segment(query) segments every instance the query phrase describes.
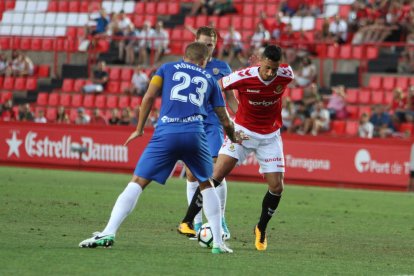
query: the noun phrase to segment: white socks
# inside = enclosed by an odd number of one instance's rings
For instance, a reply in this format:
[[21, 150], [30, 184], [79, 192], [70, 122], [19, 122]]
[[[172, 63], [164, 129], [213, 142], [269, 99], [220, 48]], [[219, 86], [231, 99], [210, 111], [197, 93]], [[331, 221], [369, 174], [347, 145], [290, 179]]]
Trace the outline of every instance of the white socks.
[[221, 232], [221, 217], [220, 202], [217, 194], [215, 188], [207, 188], [203, 190], [202, 189], [201, 193], [203, 197], [203, 210], [206, 217], [210, 225], [212, 231], [213, 237], [213, 246], [216, 247], [220, 246], [223, 242]]
[[142, 191], [142, 189], [140, 185], [134, 182], [130, 182], [125, 189], [119, 196], [114, 206], [109, 220], [107, 225], [101, 234], [104, 235], [115, 235], [118, 229], [123, 221], [127, 216], [134, 208]]
[[[197, 181], [191, 182], [187, 180], [187, 196], [188, 204], [190, 204], [196, 190], [199, 186], [199, 182]], [[201, 211], [195, 216], [194, 220], [194, 224], [203, 222], [202, 221], [202, 213]]]
[[222, 217], [224, 217], [226, 203], [227, 193], [227, 183], [225, 179], [223, 179], [220, 185], [217, 187], [216, 188], [217, 193], [220, 200], [221, 212]]

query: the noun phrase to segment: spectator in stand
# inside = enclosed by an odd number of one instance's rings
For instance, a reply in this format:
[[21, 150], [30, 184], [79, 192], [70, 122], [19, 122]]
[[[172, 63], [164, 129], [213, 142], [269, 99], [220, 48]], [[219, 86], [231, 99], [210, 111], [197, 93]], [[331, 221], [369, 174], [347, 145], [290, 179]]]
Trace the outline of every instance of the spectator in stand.
[[301, 59], [300, 67], [295, 72], [295, 77], [294, 84], [298, 87], [307, 87], [312, 84], [316, 80], [317, 74], [317, 70], [316, 66], [312, 62], [312, 61], [309, 56], [306, 56]]
[[361, 116], [359, 123], [358, 132], [358, 136], [362, 138], [366, 138], [370, 139], [373, 138], [374, 130], [374, 126], [370, 121], [369, 115], [367, 113], [363, 113]]
[[195, 16], [199, 14], [210, 15], [221, 15], [234, 12], [235, 10], [233, 6], [233, 0], [196, 0], [193, 4], [190, 12], [190, 16]]
[[0, 112], [0, 119], [3, 121], [14, 121], [17, 119], [17, 115], [13, 109], [13, 103], [12, 99], [9, 99], [5, 101], [1, 107]]
[[18, 116], [18, 120], [21, 121], [28, 121], [30, 122], [34, 121], [34, 116], [31, 110], [30, 104], [28, 103], [20, 105], [19, 104], [18, 111], [19, 109]]
[[344, 86], [342, 85], [338, 85], [340, 86], [333, 87], [333, 91], [332, 95], [328, 96], [328, 101], [327, 108], [330, 114], [330, 118], [333, 119], [343, 120], [347, 118], [346, 104], [346, 91]]
[[395, 126], [403, 122], [405, 122], [405, 115], [407, 103], [407, 99], [404, 94], [404, 91], [400, 88], [398, 87], [393, 90], [393, 98], [391, 104], [388, 109], [390, 114], [392, 115], [392, 119]]
[[260, 56], [259, 51], [265, 47], [269, 42], [271, 37], [269, 32], [265, 29], [262, 23], [258, 23], [258, 24], [255, 31], [252, 36], [250, 42], [250, 47], [248, 56], [254, 55], [259, 56]]
[[77, 110], [77, 118], [75, 120], [75, 124], [79, 125], [83, 125], [91, 123], [90, 122], [90, 116], [87, 114], [86, 113], [84, 108], [83, 107], [79, 107]]
[[394, 133], [395, 129], [393, 124], [391, 115], [387, 112], [386, 113], [385, 109], [383, 105], [375, 105], [373, 109], [373, 113], [371, 116], [370, 121], [374, 126], [374, 137], [377, 137], [384, 138], [388, 137]]
[[295, 110], [294, 105], [289, 97], [282, 97], [282, 109], [281, 113], [283, 125], [281, 129], [282, 132], [286, 131], [290, 133], [294, 132], [294, 128]]
[[120, 119], [118, 123], [119, 125], [123, 125], [126, 126], [131, 124], [131, 112], [129, 108], [126, 107], [121, 110], [121, 115]]
[[47, 123], [47, 119], [46, 119], [44, 110], [43, 109], [39, 109], [37, 112], [36, 117], [35, 115], [34, 122], [37, 123]]
[[168, 49], [169, 41], [169, 36], [168, 32], [164, 29], [162, 21], [158, 21], [156, 24], [153, 37], [154, 39], [153, 43], [154, 57], [154, 64], [157, 64], [161, 59], [165, 53]]
[[271, 34], [271, 38], [278, 40], [286, 25], [283, 21], [282, 22], [283, 13], [279, 12], [274, 13], [274, 17], [268, 18], [266, 13], [265, 11], [261, 11], [259, 17], [260, 15], [260, 21], [263, 25], [266, 30]]
[[329, 130], [330, 126], [330, 115], [328, 110], [324, 108], [324, 104], [323, 101], [319, 101], [314, 104], [314, 109], [310, 116], [310, 120], [305, 121], [304, 132], [305, 134], [309, 132], [314, 136], [316, 136], [321, 132], [325, 132]]
[[414, 123], [414, 85], [413, 85], [408, 88], [407, 99], [407, 103], [405, 117], [406, 122]]
[[138, 64], [147, 65], [149, 65], [149, 59], [153, 45], [153, 41], [155, 37], [155, 32], [153, 28], [151, 28], [151, 23], [148, 21], [144, 21], [142, 29], [139, 33], [138, 38], [139, 36], [138, 47], [139, 51]]
[[98, 108], [94, 108], [92, 114], [91, 118], [90, 119], [90, 124], [95, 125], [106, 125], [108, 124], [106, 119], [101, 113], [100, 109]]
[[227, 57], [227, 63], [231, 63], [234, 59], [235, 57], [243, 66], [246, 62], [244, 58], [244, 52], [243, 54], [244, 49], [240, 32], [239, 32], [231, 25], [230, 25], [227, 33], [225, 34], [223, 44], [219, 54], [219, 59], [223, 59], [223, 55]]
[[68, 124], [70, 123], [70, 119], [68, 114], [63, 106], [59, 106], [57, 110], [56, 119], [56, 123], [61, 123]]
[[308, 119], [310, 116], [310, 115], [313, 111], [315, 103], [322, 100], [322, 96], [320, 95], [318, 86], [316, 83], [312, 83], [309, 88], [310, 89], [304, 89], [304, 93], [302, 99], [303, 104], [305, 109], [308, 113], [309, 114]]
[[11, 65], [8, 69], [6, 73], [6, 75], [18, 77], [29, 76], [33, 75], [34, 71], [34, 65], [32, 61], [29, 57], [24, 54], [20, 52], [15, 52], [17, 53], [11, 55], [15, 57], [12, 60]]
[[284, 48], [284, 52], [286, 63], [290, 64], [295, 67], [295, 65], [297, 57], [297, 42], [299, 38], [298, 33], [294, 32], [291, 23], [289, 23], [285, 25], [284, 30], [281, 34], [279, 38], [279, 44]]
[[315, 36], [315, 41], [320, 42], [325, 42], [330, 43], [334, 42], [334, 39], [331, 34], [329, 30], [330, 23], [330, 19], [327, 17], [326, 16], [323, 20], [322, 27], [320, 31], [316, 31]]
[[133, 112], [131, 118], [131, 125], [132, 125], [136, 126], [138, 122], [139, 118], [140, 108], [140, 106], [138, 105], [133, 108]]
[[290, 17], [296, 14], [296, 12], [302, 9], [302, 6], [304, 1], [296, 0], [282, 0], [280, 3], [280, 11], [284, 14]]
[[6, 73], [9, 66], [9, 63], [7, 59], [5, 54], [4, 53], [0, 53], [0, 76], [4, 76]]
[[93, 71], [93, 76], [91, 79], [92, 84], [89, 84], [85, 85], [82, 89], [84, 93], [101, 93], [105, 90], [107, 82], [108, 82], [108, 74], [106, 71], [106, 65], [105, 61], [99, 61], [97, 64], [97, 69]]
[[414, 58], [412, 58], [410, 57], [410, 53], [406, 51], [403, 51], [399, 60], [397, 69], [398, 73], [405, 74], [413, 74], [414, 72]]
[[111, 111], [111, 116], [108, 121], [110, 125], [118, 125], [120, 120], [119, 115], [119, 110], [117, 108], [113, 108]]
[[329, 27], [329, 31], [333, 38], [335, 42], [339, 43], [337, 44], [342, 44], [346, 43], [348, 34], [347, 24], [346, 21], [341, 18], [339, 14], [338, 14], [334, 16], [334, 20], [330, 23]]
[[295, 114], [293, 120], [293, 124], [291, 128], [291, 132], [295, 133], [295, 132], [302, 135], [305, 134], [305, 125], [310, 123], [307, 122], [310, 120], [310, 113], [307, 109], [303, 101], [299, 101], [295, 102]]
[[135, 63], [135, 49], [138, 42], [137, 38], [138, 34], [133, 25], [132, 24], [125, 28], [124, 38], [119, 42], [119, 54], [118, 52], [119, 59], [121, 63], [124, 61], [124, 56], [125, 58], [125, 63], [131, 65]]
[[109, 23], [110, 23], [110, 18], [105, 10], [106, 9], [101, 9], [98, 14], [93, 13], [89, 15], [89, 21], [87, 26], [86, 27], [86, 32], [84, 32], [88, 35], [92, 35], [92, 36], [105, 34], [107, 32]]
[[131, 82], [131, 86], [126, 89], [125, 93], [133, 95], [143, 96], [145, 93], [149, 84], [149, 78], [145, 72], [143, 71], [143, 67], [139, 65], [136, 67], [132, 76]]

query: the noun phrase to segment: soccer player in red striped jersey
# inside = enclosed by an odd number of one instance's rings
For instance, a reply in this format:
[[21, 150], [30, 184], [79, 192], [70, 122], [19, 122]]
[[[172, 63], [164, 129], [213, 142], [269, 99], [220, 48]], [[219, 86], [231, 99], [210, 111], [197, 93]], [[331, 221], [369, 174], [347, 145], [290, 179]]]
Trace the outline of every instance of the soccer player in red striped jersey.
[[[281, 114], [282, 104], [282, 96], [287, 86], [294, 78], [293, 71], [289, 65], [281, 63], [282, 53], [281, 48], [275, 45], [268, 45], [260, 57], [259, 65], [246, 68], [232, 73], [219, 81], [222, 90], [238, 90], [239, 104], [235, 119], [235, 129], [249, 136], [249, 140], [244, 140], [241, 144], [233, 143], [227, 138], [220, 150], [214, 169], [213, 180], [216, 187], [220, 185], [221, 181], [230, 173], [235, 166], [241, 164], [250, 153], [254, 153], [260, 166], [259, 172], [263, 174], [268, 184], [268, 190], [263, 198], [260, 218], [254, 229], [256, 249], [260, 251], [266, 250], [267, 246], [266, 229], [268, 223], [278, 207], [283, 190], [283, 179], [285, 168], [282, 141], [280, 134], [280, 128], [282, 124]], [[196, 193], [182, 223], [192, 222], [194, 216], [200, 208], [202, 198]]]

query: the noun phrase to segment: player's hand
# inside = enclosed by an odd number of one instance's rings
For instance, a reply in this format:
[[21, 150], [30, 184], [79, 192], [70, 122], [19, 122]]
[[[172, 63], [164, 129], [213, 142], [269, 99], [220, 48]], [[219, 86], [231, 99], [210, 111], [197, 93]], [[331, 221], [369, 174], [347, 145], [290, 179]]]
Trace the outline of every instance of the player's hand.
[[143, 135], [143, 130], [142, 132], [138, 132], [138, 130], [135, 130], [135, 131], [131, 133], [131, 134], [124, 144], [124, 146], [126, 146], [133, 140]]
[[233, 142], [239, 144], [240, 144], [245, 140], [249, 140], [250, 138], [249, 136], [242, 131], [240, 130], [241, 131], [237, 131], [233, 134], [235, 134], [235, 140], [231, 142]]

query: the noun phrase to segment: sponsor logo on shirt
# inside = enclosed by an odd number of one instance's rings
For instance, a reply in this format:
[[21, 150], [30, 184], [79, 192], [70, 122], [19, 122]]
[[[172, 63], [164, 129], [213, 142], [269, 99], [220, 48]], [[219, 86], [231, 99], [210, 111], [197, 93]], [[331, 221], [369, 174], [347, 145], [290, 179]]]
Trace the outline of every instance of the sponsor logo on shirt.
[[278, 99], [274, 101], [265, 101], [265, 100], [258, 102], [253, 101], [249, 100], [249, 103], [254, 106], [263, 106], [267, 107], [275, 104], [281, 99]]
[[248, 89], [247, 88], [247, 92], [254, 93], [260, 93], [260, 90]]
[[228, 86], [231, 80], [232, 79], [228, 76], [226, 77], [224, 77], [222, 83], [223, 81], [223, 86]]
[[183, 118], [172, 118], [167, 116], [163, 116], [161, 119], [162, 122], [165, 123], [186, 123], [202, 121], [204, 120], [202, 115], [194, 115], [192, 116], [191, 116]]

